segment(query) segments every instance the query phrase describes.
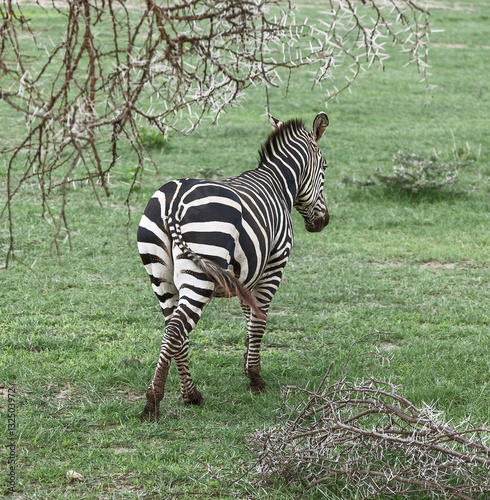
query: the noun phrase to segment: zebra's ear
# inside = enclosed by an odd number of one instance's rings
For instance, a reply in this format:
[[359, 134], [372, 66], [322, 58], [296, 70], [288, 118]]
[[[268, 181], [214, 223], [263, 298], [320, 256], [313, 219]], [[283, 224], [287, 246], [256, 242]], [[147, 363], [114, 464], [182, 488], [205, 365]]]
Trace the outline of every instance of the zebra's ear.
[[320, 112], [314, 120], [313, 125], [313, 130], [312, 132], [316, 143], [318, 143], [323, 135], [325, 131], [328, 126], [329, 122], [328, 116], [324, 112]]
[[269, 121], [273, 127], [273, 128], [277, 128], [282, 125], [282, 122], [278, 120], [273, 117], [271, 116], [273, 115], [268, 114], [268, 117]]

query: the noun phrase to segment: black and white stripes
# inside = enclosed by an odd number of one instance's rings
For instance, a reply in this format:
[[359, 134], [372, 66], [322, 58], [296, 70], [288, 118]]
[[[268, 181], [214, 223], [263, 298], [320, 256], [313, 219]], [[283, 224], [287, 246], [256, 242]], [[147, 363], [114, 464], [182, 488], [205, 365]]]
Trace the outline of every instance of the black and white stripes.
[[297, 120], [282, 123], [272, 119], [275, 128], [260, 151], [260, 163], [257, 168], [219, 182], [191, 179], [182, 179], [169, 182], [160, 188], [149, 201], [138, 230], [138, 249], [165, 318], [165, 329], [155, 375], [146, 394], [147, 403], [140, 417], [143, 421], [159, 419], [159, 408], [171, 359], [175, 359], [181, 380], [181, 392], [186, 403], [202, 404], [202, 397], [191, 378], [187, 362], [188, 336], [197, 323], [204, 307], [213, 296], [238, 296], [247, 320], [247, 333], [244, 366], [252, 391], [257, 392], [265, 390], [265, 383], [260, 376], [260, 344], [264, 332], [269, 305], [280, 283], [291, 249], [293, 237], [291, 210], [293, 205], [304, 218], [306, 230], [313, 232], [321, 231], [328, 223], [328, 211], [323, 191], [325, 162], [317, 145], [328, 125], [327, 114], [321, 113], [315, 118], [312, 132], [308, 132], [302, 122]]

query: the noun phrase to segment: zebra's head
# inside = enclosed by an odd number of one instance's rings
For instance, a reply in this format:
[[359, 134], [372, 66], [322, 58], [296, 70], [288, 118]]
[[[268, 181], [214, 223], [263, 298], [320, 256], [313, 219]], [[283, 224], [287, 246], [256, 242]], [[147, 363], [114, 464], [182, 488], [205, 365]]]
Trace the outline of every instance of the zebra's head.
[[[318, 232], [322, 231], [329, 221], [329, 215], [324, 192], [324, 175], [327, 164], [321, 152], [318, 147], [318, 143], [323, 135], [329, 123], [326, 113], [320, 112], [313, 121], [313, 129], [311, 133], [303, 129], [307, 144], [306, 164], [303, 169], [301, 177], [299, 180], [298, 190], [293, 205], [303, 217], [306, 230], [310, 232]], [[272, 125], [277, 128], [284, 124], [269, 115], [269, 119]]]

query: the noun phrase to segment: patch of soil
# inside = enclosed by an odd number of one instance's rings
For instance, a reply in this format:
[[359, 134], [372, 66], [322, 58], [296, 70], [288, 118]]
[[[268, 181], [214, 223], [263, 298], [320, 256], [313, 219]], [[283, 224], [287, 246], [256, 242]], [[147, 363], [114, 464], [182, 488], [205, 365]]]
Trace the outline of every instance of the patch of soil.
[[449, 10], [456, 11], [472, 12], [476, 10], [475, 6], [471, 4], [460, 4], [458, 3], [452, 4], [442, 1], [430, 0], [423, 3], [423, 7], [428, 10], [435, 9]]
[[436, 270], [449, 269], [453, 269], [455, 268], [457, 264], [453, 262], [442, 263], [434, 260], [430, 260], [430, 261], [423, 263], [422, 266], [423, 267], [427, 269]]

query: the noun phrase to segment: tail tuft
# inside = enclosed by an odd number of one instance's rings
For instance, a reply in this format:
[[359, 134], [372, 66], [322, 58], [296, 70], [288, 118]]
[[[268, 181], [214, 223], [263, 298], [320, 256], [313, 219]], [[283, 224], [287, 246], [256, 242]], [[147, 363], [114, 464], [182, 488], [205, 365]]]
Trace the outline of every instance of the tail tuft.
[[250, 291], [244, 287], [240, 281], [228, 271], [223, 269], [213, 262], [207, 259], [205, 259], [192, 252], [190, 256], [194, 262], [216, 285], [216, 287], [222, 289], [227, 297], [237, 296], [240, 301], [248, 305], [255, 313], [258, 318], [265, 321], [266, 320], [266, 316], [260, 308], [256, 299]]

